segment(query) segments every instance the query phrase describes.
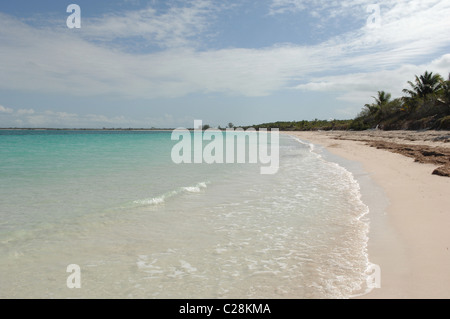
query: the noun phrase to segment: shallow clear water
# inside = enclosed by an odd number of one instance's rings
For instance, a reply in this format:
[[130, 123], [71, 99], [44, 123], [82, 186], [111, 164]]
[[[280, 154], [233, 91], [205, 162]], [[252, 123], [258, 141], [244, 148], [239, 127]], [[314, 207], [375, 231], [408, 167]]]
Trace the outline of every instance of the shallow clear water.
[[[0, 131], [0, 297], [87, 298], [345, 298], [365, 288], [368, 261], [366, 252], [368, 224], [365, 218], [368, 209], [360, 200], [359, 187], [352, 175], [339, 165], [327, 161], [314, 151], [312, 146], [287, 136], [280, 136], [280, 169], [276, 175], [260, 175], [260, 164], [173, 164], [170, 155], [173, 144], [170, 132], [96, 131]], [[81, 289], [69, 289], [66, 285], [68, 264], [78, 264], [81, 269]]]

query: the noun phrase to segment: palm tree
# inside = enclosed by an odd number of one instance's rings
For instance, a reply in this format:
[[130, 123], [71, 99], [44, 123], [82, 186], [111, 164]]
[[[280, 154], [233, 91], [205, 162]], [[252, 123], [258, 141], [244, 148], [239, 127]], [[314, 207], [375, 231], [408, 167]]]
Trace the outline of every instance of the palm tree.
[[450, 72], [447, 81], [442, 81], [442, 86], [441, 84], [442, 90], [442, 94], [446, 103], [450, 103]]
[[411, 86], [412, 90], [404, 89], [403, 92], [409, 94], [411, 98], [423, 98], [431, 94], [435, 94], [441, 89], [443, 80], [439, 74], [434, 74], [431, 72], [426, 71], [424, 74], [419, 77], [416, 74], [415, 79], [415, 83], [408, 81], [408, 84]]
[[440, 102], [447, 106], [447, 111], [450, 115], [450, 75], [449, 73], [448, 80], [444, 81], [445, 80], [442, 81], [441, 86], [440, 95], [441, 99], [438, 99], [439, 101]]
[[376, 103], [380, 108], [388, 103], [390, 103], [389, 102], [391, 98], [391, 94], [384, 91], [378, 91], [378, 96], [376, 97], [372, 97], [374, 98]]
[[384, 106], [385, 106], [389, 103], [391, 98], [391, 94], [384, 91], [378, 91], [378, 96], [376, 97], [372, 97], [375, 99], [375, 103], [369, 104], [365, 104], [365, 106], [368, 110], [369, 114], [374, 116], [378, 119], [382, 114], [384, 110]]

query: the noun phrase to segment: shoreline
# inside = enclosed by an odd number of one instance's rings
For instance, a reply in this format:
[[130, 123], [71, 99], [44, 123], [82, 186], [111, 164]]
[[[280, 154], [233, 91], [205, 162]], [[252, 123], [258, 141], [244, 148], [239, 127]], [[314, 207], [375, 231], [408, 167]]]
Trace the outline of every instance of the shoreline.
[[[384, 299], [450, 298], [450, 233], [447, 229], [450, 225], [450, 178], [431, 174], [439, 165], [414, 162], [414, 159], [388, 150], [375, 148], [366, 144], [367, 136], [362, 138], [353, 132], [284, 132], [288, 134], [322, 147], [334, 156], [336, 162], [352, 172], [360, 185], [363, 201], [369, 208], [370, 227], [368, 247], [369, 261], [381, 267], [381, 288], [375, 288], [369, 293], [357, 298]], [[411, 134], [415, 136], [414, 132], [407, 132], [409, 143], [450, 148], [450, 146], [439, 142], [429, 141], [420, 136], [415, 140], [411, 139]], [[374, 136], [374, 140], [389, 139], [389, 135], [383, 136]], [[397, 142], [402, 133], [398, 132], [399, 136], [392, 137]]]

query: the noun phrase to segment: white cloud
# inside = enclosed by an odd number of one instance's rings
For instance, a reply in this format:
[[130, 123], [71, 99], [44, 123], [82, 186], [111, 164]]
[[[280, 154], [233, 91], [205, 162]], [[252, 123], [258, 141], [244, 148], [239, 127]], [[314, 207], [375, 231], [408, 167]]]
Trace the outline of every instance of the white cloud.
[[344, 75], [334, 76], [329, 76], [316, 78], [309, 82], [295, 87], [297, 89], [309, 91], [328, 92], [333, 92], [338, 94], [338, 99], [354, 103], [356, 105], [363, 105], [370, 102], [370, 97], [376, 95], [376, 92], [383, 90], [392, 93], [394, 98], [402, 96], [402, 90], [408, 86], [407, 81], [413, 80], [415, 75], [423, 74], [427, 70], [431, 72], [439, 73], [445, 77], [450, 71], [450, 54], [447, 54], [437, 59], [423, 65], [404, 65], [398, 68], [391, 70], [384, 70], [368, 73], [352, 73]]
[[301, 11], [308, 11], [313, 17], [322, 17], [326, 16], [332, 18], [339, 16], [362, 16], [366, 11], [367, 5], [377, 3], [386, 5], [392, 3], [392, 1], [357, 0], [343, 0], [339, 1], [321, 0], [272, 0], [270, 7], [270, 14], [281, 14], [289, 12], [293, 13]]
[[1, 105], [0, 106], [0, 113], [4, 113], [9, 114], [13, 113], [13, 109], [8, 108]]
[[[208, 14], [214, 11], [211, 1], [194, 2], [189, 6], [171, 9], [164, 15], [157, 15], [151, 8], [134, 12], [128, 12], [118, 17], [108, 16], [92, 21], [92, 28], [86, 29], [85, 34], [63, 30], [36, 29], [9, 16], [0, 13], [0, 68], [2, 72], [0, 88], [5, 89], [87, 96], [94, 95], [113, 95], [134, 98], [172, 98], [194, 93], [221, 93], [245, 96], [262, 96], [303, 83], [301, 87], [308, 90], [331, 89], [329, 82], [345, 82], [347, 78], [362, 83], [348, 82], [358, 91], [364, 91], [368, 84], [371, 88], [378, 82], [366, 83], [364, 79], [378, 72], [381, 79], [383, 74], [403, 66], [413, 65], [450, 48], [450, 1], [426, 0], [420, 2], [408, 0], [382, 1], [383, 25], [378, 29], [361, 28], [316, 45], [284, 45], [251, 49], [196, 50], [190, 41], [206, 29]], [[144, 36], [168, 49], [155, 53], [135, 54], [86, 40], [88, 35], [108, 41], [114, 38]], [[356, 7], [365, 5], [366, 1], [323, 1], [312, 7], [320, 14], [333, 10], [351, 11]], [[313, 3], [305, 0], [292, 2], [299, 8]], [[334, 80], [322, 75], [326, 73], [339, 74]], [[441, 61], [444, 69], [449, 64]], [[289, 2], [278, 0], [279, 4]]]
[[83, 19], [82, 35], [90, 39], [94, 39], [101, 42], [137, 37], [146, 40], [147, 45], [155, 45], [164, 48], [169, 48], [195, 45], [195, 38], [206, 30], [209, 23], [210, 19], [216, 8], [210, 0], [197, 0], [193, 1], [189, 1], [181, 7], [172, 6], [167, 12], [161, 13], [151, 7], [136, 11], [128, 11], [120, 15], [114, 14], [109, 14], [99, 18]]

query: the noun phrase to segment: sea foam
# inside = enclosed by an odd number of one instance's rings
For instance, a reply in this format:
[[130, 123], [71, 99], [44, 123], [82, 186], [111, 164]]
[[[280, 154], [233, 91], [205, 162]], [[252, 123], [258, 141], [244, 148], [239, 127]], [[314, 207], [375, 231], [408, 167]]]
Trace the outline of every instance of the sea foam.
[[193, 186], [191, 186], [181, 187], [175, 190], [171, 191], [168, 192], [162, 195], [145, 199], [142, 199], [133, 201], [134, 204], [143, 205], [159, 205], [164, 203], [169, 199], [178, 195], [185, 193], [200, 193], [202, 190], [206, 189], [209, 182], [200, 182]]

